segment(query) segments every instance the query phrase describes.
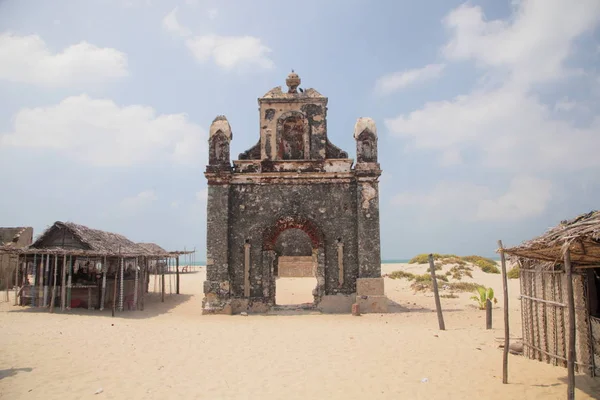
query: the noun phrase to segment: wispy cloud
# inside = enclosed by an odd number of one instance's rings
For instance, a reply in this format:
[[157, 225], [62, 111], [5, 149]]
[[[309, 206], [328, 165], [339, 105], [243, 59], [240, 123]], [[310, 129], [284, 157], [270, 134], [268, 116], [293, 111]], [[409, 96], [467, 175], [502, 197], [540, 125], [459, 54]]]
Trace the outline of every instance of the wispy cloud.
[[381, 77], [377, 80], [375, 89], [378, 94], [389, 94], [400, 90], [408, 86], [419, 83], [438, 78], [442, 73], [445, 67], [445, 64], [430, 64], [421, 68], [406, 70], [392, 73]]
[[50, 87], [57, 87], [84, 84], [99, 83], [128, 76], [128, 63], [126, 54], [113, 48], [101, 48], [84, 41], [70, 46], [57, 53], [51, 52], [42, 38], [38, 35], [20, 36], [10, 33], [0, 34], [0, 80], [33, 84]]

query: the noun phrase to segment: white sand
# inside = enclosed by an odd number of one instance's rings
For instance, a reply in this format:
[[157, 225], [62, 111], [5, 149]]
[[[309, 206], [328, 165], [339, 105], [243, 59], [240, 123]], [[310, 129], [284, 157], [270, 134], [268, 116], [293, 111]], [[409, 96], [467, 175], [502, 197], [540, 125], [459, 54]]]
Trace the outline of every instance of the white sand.
[[[100, 387], [104, 391], [95, 398], [126, 399], [493, 399], [526, 398], [563, 399], [566, 395], [566, 369], [511, 355], [509, 359], [509, 385], [501, 383], [502, 350], [498, 348], [503, 332], [501, 300], [494, 310], [494, 330], [485, 330], [485, 313], [476, 309], [468, 294], [461, 294], [458, 299], [442, 299], [447, 330], [439, 332], [432, 294], [413, 293], [406, 280], [385, 279], [387, 296], [398, 304], [390, 314], [373, 314], [360, 316], [300, 314], [296, 315], [201, 316], [203, 272], [182, 275], [182, 296], [168, 295], [164, 304], [155, 293], [147, 298], [145, 312], [124, 312], [111, 319], [109, 311], [82, 311], [51, 314], [5, 303], [0, 304], [1, 347], [0, 366], [0, 399], [90, 399]], [[510, 280], [510, 317], [513, 336], [521, 337], [517, 280]], [[600, 398], [600, 380], [578, 376], [576, 398], [581, 399]], [[500, 276], [474, 272], [475, 281], [494, 287], [500, 299], [502, 295]], [[401, 268], [424, 273], [426, 266], [384, 265], [383, 274]]]

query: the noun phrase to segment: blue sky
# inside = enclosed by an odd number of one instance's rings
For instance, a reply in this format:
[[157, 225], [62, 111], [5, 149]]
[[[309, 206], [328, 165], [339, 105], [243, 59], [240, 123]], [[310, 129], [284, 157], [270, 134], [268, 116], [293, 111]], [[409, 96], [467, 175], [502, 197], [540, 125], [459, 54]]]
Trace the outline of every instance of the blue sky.
[[377, 122], [382, 170], [380, 207], [383, 258], [407, 258], [422, 252], [493, 255], [498, 238], [511, 246], [545, 231], [562, 220], [597, 208], [600, 195], [600, 0], [377, 1], [360, 0], [284, 2], [279, 1], [131, 0], [45, 1], [5, 0], [0, 2], [0, 163], [3, 174], [0, 226], [29, 225], [38, 233], [58, 219], [121, 233], [137, 241], [153, 241], [168, 249], [197, 248], [199, 259], [204, 259], [206, 231], [206, 145], [208, 128], [215, 115], [226, 114], [233, 129], [232, 153], [233, 157], [257, 142], [259, 131], [257, 98], [283, 82], [292, 67], [302, 77], [302, 87], [313, 87], [329, 98], [328, 133], [331, 140], [354, 156], [353, 126], [359, 116], [370, 116]]

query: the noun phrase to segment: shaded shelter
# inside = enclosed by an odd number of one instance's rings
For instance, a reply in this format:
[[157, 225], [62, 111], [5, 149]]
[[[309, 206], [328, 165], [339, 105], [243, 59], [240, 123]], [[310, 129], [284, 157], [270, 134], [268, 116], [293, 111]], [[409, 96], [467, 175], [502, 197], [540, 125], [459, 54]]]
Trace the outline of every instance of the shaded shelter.
[[186, 252], [169, 252], [156, 245], [149, 249], [132, 241], [123, 235], [91, 228], [74, 223], [57, 221], [43, 232], [31, 245], [23, 248], [13, 248], [6, 246], [0, 248], [0, 254], [8, 254], [18, 258], [20, 275], [18, 296], [21, 305], [49, 306], [52, 311], [55, 305], [60, 304], [60, 310], [76, 307], [98, 308], [101, 310], [107, 307], [121, 311], [126, 307], [130, 309], [143, 309], [143, 299], [148, 290], [148, 264], [158, 259], [176, 258]]
[[568, 341], [570, 337], [568, 326], [568, 286], [565, 260], [570, 258], [572, 272], [571, 276], [575, 320], [575, 370], [597, 377], [600, 373], [600, 211], [593, 211], [561, 223], [544, 234], [511, 248], [504, 249], [505, 253], [520, 265], [520, 273], [524, 351], [526, 357], [566, 367], [568, 356]]

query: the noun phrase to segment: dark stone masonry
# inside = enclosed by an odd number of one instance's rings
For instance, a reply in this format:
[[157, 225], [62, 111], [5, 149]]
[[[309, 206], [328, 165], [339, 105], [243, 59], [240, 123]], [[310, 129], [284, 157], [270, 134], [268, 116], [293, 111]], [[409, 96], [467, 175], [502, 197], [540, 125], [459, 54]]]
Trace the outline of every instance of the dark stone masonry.
[[358, 303], [362, 312], [387, 312], [387, 299], [384, 295], [381, 274], [378, 177], [382, 174], [377, 159], [377, 135], [374, 121], [369, 118], [358, 118], [354, 133], [357, 145], [357, 164], [328, 140], [326, 119], [328, 99], [313, 89], [299, 90], [300, 78], [293, 71], [287, 78], [287, 94], [277, 86], [259, 99], [261, 129], [259, 142], [231, 163], [229, 153], [232, 131], [226, 117], [218, 116], [211, 124], [209, 138], [209, 162], [205, 174], [208, 181], [207, 226], [207, 278], [204, 288], [203, 313], [265, 312], [275, 305], [275, 291], [279, 257], [302, 256], [311, 261], [317, 282], [313, 291], [314, 307], [324, 312], [351, 312], [352, 304]]

